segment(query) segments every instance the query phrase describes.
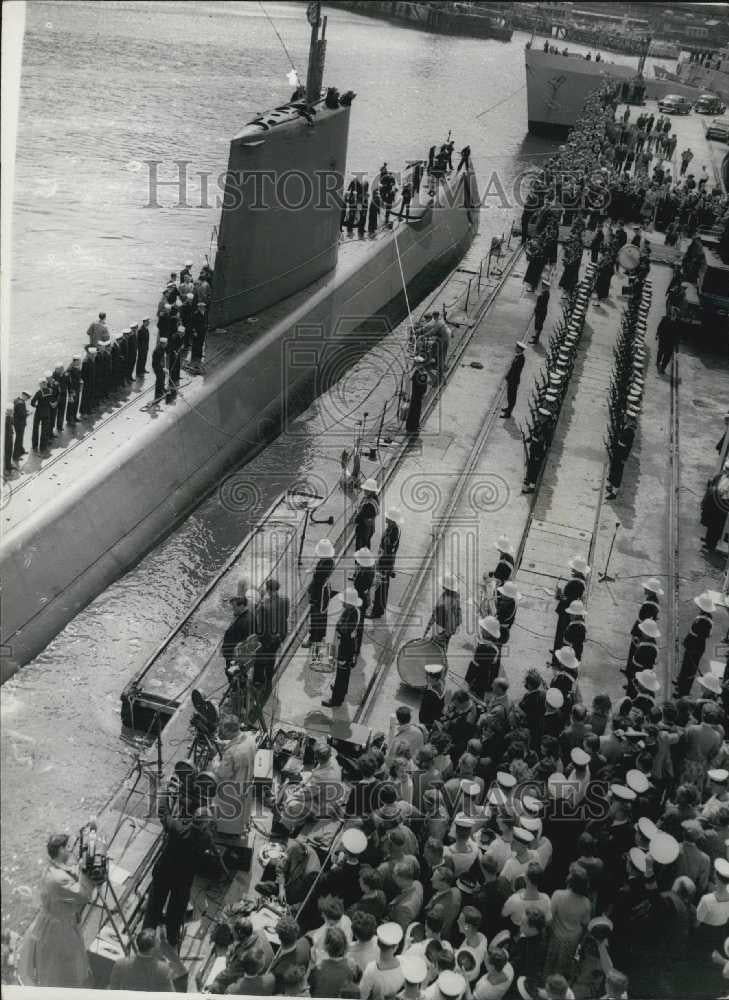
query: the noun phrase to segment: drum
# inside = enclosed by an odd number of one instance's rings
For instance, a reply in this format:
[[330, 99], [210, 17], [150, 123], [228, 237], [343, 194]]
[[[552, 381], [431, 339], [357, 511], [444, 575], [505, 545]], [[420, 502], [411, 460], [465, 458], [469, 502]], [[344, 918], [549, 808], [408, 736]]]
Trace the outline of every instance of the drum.
[[620, 266], [628, 273], [636, 269], [640, 259], [640, 253], [638, 248], [632, 245], [628, 245], [621, 248], [618, 254], [617, 260]]
[[447, 658], [444, 649], [433, 639], [424, 637], [407, 641], [399, 650], [397, 658], [397, 669], [403, 684], [417, 690], [423, 690], [426, 686], [426, 680], [425, 665], [431, 663], [440, 663], [447, 669]]

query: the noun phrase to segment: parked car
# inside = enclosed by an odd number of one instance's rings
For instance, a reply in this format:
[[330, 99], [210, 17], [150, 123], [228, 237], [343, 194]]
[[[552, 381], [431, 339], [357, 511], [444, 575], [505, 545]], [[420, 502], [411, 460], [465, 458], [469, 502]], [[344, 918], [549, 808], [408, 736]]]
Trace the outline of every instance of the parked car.
[[692, 103], [690, 99], [682, 95], [670, 94], [659, 100], [658, 107], [660, 112], [670, 114], [690, 114], [692, 107]]
[[697, 284], [697, 290], [702, 312], [704, 325], [717, 327], [724, 330], [725, 336], [729, 325], [729, 267], [716, 252], [705, 247], [704, 252], [704, 261], [700, 269]]
[[698, 113], [702, 114], [723, 115], [726, 110], [726, 107], [720, 98], [715, 95], [707, 94], [702, 94], [694, 105], [694, 110]]
[[729, 143], [729, 121], [723, 121], [715, 118], [708, 126], [706, 132], [706, 138], [712, 139], [727, 143]]

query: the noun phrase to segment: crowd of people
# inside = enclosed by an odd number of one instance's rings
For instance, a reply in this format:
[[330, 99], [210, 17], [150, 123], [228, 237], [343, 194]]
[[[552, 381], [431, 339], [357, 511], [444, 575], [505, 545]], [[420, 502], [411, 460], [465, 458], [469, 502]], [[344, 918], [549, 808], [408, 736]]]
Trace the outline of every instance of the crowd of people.
[[[276, 954], [247, 914], [234, 918], [226, 965], [209, 988], [216, 993], [334, 997], [493, 1000], [503, 997], [589, 998], [721, 996], [729, 973], [729, 745], [725, 737], [729, 687], [710, 671], [696, 675], [715, 611], [707, 594], [699, 595], [674, 698], [663, 700], [655, 667], [664, 592], [657, 578], [645, 579], [638, 589], [635, 620], [627, 647], [625, 698], [596, 694], [589, 706], [580, 700], [579, 669], [588, 632], [584, 599], [591, 567], [579, 556], [569, 560], [569, 578], [556, 595], [556, 623], [549, 676], [530, 668], [519, 692], [500, 660], [521, 601], [513, 585], [514, 548], [502, 537], [495, 565], [496, 608], [479, 622], [480, 635], [464, 680], [447, 674], [441, 662], [427, 666], [428, 684], [417, 715], [405, 705], [398, 706], [386, 738], [382, 733], [355, 762], [357, 776], [345, 775], [332, 747], [320, 744], [306, 788], [346, 824], [331, 856], [317, 850], [301, 830], [306, 817], [287, 813], [285, 793], [278, 796], [277, 815], [291, 832], [284, 857], [270, 864], [256, 888], [264, 898], [280, 898], [292, 908], [275, 927], [281, 946]], [[444, 648], [459, 626], [457, 582], [446, 578], [431, 623]]]
[[197, 279], [193, 279], [193, 263], [189, 260], [181, 270], [170, 275], [156, 310], [156, 335], [151, 328], [151, 317], [146, 317], [115, 334], [110, 332], [107, 314], [102, 311], [86, 330], [87, 343], [83, 355], [74, 355], [69, 364], [60, 363], [44, 375], [33, 394], [23, 390], [5, 411], [4, 470], [6, 476], [21, 468], [23, 458], [27, 455], [26, 426], [32, 414], [30, 445], [33, 453], [45, 457], [49, 455], [52, 442], [66, 427], [75, 428], [80, 421], [91, 420], [108, 401], [121, 399], [133, 383], [142, 381], [149, 372], [148, 359], [155, 378], [154, 406], [174, 399], [177, 393], [183, 365], [194, 374], [201, 371], [208, 324], [208, 311], [212, 297], [213, 271], [207, 264], [203, 266]]
[[[666, 244], [677, 245], [682, 235], [691, 238], [699, 229], [726, 228], [729, 224], [729, 197], [718, 184], [711, 183], [705, 165], [697, 178], [689, 169], [694, 153], [689, 147], [681, 152], [678, 176], [673, 175], [671, 165], [676, 153], [677, 138], [671, 134], [671, 119], [642, 112], [631, 125], [629, 108], [616, 120], [616, 94], [607, 88], [590, 98], [569, 139], [536, 175], [522, 214], [522, 241], [527, 244], [532, 223], [537, 223], [533, 239], [529, 242], [530, 258], [554, 264], [559, 225], [571, 226], [576, 218], [584, 217], [589, 233], [605, 232], [597, 253], [604, 254], [620, 241], [626, 223], [635, 225], [642, 240], [652, 230], [664, 232]], [[534, 289], [538, 281], [528, 281]], [[531, 275], [538, 275], [536, 266]]]

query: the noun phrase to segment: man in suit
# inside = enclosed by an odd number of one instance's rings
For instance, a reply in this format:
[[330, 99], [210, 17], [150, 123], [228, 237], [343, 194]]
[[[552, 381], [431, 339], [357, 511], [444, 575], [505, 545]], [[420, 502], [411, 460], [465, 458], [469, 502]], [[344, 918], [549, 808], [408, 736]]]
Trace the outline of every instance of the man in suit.
[[256, 632], [260, 645], [255, 657], [253, 681], [257, 684], [265, 684], [269, 689], [273, 679], [276, 658], [278, 650], [288, 634], [288, 622], [290, 606], [289, 599], [280, 593], [280, 585], [277, 579], [272, 577], [265, 581], [263, 598], [257, 610], [256, 623]]

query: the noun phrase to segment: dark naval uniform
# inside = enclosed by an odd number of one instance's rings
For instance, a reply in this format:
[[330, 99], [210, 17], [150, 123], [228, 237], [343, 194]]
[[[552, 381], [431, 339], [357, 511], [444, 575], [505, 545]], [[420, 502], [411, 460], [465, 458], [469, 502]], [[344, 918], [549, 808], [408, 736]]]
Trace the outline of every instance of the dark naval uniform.
[[148, 355], [150, 335], [150, 330], [149, 325], [143, 322], [139, 328], [137, 334], [137, 352], [136, 373], [137, 379], [147, 372], [146, 365]]
[[154, 398], [156, 402], [165, 397], [165, 381], [166, 377], [165, 360], [166, 354], [165, 352], [166, 346], [160, 343], [155, 348], [152, 354], [152, 368], [156, 378], [155, 385], [155, 393]]
[[554, 640], [553, 649], [558, 650], [564, 643], [564, 633], [570, 621], [570, 617], [565, 609], [575, 600], [583, 600], [586, 587], [586, 580], [580, 575], [575, 573], [572, 577], [559, 592], [558, 602], [555, 611], [558, 617]]
[[332, 594], [330, 578], [335, 566], [333, 558], [323, 558], [318, 560], [313, 573], [312, 579], [307, 589], [307, 594], [310, 612], [309, 639], [310, 643], [321, 643], [325, 638], [327, 629], [328, 607]]
[[480, 640], [476, 646], [472, 659], [469, 664], [465, 677], [466, 682], [474, 695], [482, 700], [487, 692], [491, 690], [493, 682], [498, 675], [500, 663], [501, 647], [499, 643], [488, 637]]
[[26, 452], [24, 445], [24, 436], [27, 420], [27, 409], [25, 400], [21, 395], [14, 400], [13, 407], [13, 426], [15, 438], [13, 452], [13, 459], [16, 463]]
[[400, 542], [401, 534], [400, 528], [394, 521], [386, 520], [386, 526], [381, 538], [377, 566], [377, 585], [375, 591], [371, 615], [372, 618], [378, 618], [383, 616], [386, 610], [391, 578], [395, 575], [394, 569], [396, 557]]
[[357, 566], [354, 573], [352, 581], [355, 589], [362, 602], [355, 638], [355, 660], [360, 652], [363, 638], [364, 622], [365, 617], [370, 605], [370, 594], [375, 578], [375, 571], [374, 567], [365, 567]]
[[337, 663], [334, 683], [329, 701], [332, 707], [341, 706], [348, 691], [350, 675], [356, 656], [356, 634], [359, 621], [359, 609], [345, 604], [336, 627], [336, 633], [338, 641]]
[[356, 535], [355, 540], [355, 549], [370, 548], [371, 539], [374, 533], [376, 519], [379, 513], [379, 501], [376, 495], [365, 493], [360, 502], [355, 518]]

